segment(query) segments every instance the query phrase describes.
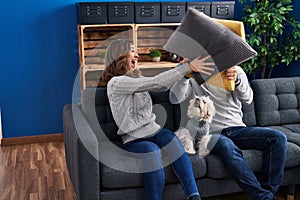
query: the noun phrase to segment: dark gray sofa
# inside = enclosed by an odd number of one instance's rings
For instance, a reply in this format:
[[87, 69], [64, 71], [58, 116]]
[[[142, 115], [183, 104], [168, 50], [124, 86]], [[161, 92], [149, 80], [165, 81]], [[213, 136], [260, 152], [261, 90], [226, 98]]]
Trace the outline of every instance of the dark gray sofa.
[[[117, 127], [111, 114], [105, 88], [89, 88], [82, 91], [82, 104], [70, 104], [65, 106], [63, 112], [66, 159], [70, 177], [78, 199], [89, 200], [95, 199], [108, 200], [140, 200], [145, 199], [141, 174], [126, 172], [119, 170], [121, 164], [127, 165], [129, 160], [123, 159], [122, 154], [117, 154], [121, 139], [116, 135]], [[254, 92], [254, 102], [250, 105], [243, 107], [245, 123], [250, 126], [265, 126], [282, 131], [287, 135], [288, 141], [287, 159], [285, 165], [285, 173], [282, 186], [287, 186], [289, 194], [293, 194], [296, 185], [300, 183], [300, 77], [266, 79], [250, 81]], [[202, 197], [206, 197], [238, 192], [242, 191], [235, 182], [231, 179], [218, 156], [211, 154], [204, 158], [196, 155], [190, 155], [196, 180]], [[165, 92], [151, 94], [154, 103], [163, 106], [166, 111], [166, 116], [158, 115], [159, 121], [164, 121], [164, 126], [174, 131], [179, 127], [181, 110], [180, 105], [172, 105], [168, 98], [168, 91]], [[165, 167], [166, 179], [164, 194], [164, 199], [177, 200], [185, 199], [184, 193], [177, 179], [170, 166]], [[251, 167], [258, 176], [262, 165], [262, 152], [254, 150], [244, 150], [243, 152]], [[157, 106], [155, 110], [161, 110], [162, 107]], [[160, 120], [165, 117], [165, 120]]]

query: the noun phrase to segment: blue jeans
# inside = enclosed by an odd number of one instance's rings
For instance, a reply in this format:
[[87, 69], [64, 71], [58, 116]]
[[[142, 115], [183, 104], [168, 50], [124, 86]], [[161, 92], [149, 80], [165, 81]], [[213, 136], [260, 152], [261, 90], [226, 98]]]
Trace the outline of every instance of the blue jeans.
[[163, 189], [165, 182], [165, 177], [164, 170], [162, 162], [162, 155], [161, 148], [169, 144], [172, 140], [175, 142], [172, 148], [172, 151], [166, 152], [171, 159], [174, 154], [180, 155], [178, 159], [177, 159], [171, 164], [175, 173], [178, 177], [180, 181], [186, 195], [188, 197], [194, 196], [199, 194], [195, 180], [190, 159], [185, 152], [183, 147], [181, 143], [174, 133], [167, 129], [161, 129], [157, 134], [151, 137], [139, 139], [125, 144], [124, 147], [127, 151], [131, 152], [140, 153], [144, 153], [155, 152], [155, 156], [152, 156], [151, 161], [145, 157], [143, 164], [148, 166], [151, 165], [156, 166], [160, 166], [156, 170], [143, 173], [143, 180], [146, 193], [148, 200], [162, 200]]
[[[286, 154], [287, 139], [285, 135], [278, 131], [267, 128], [257, 127], [231, 127], [223, 130], [221, 135], [214, 135], [214, 139], [217, 141], [211, 152], [219, 155], [222, 159], [228, 172], [243, 190], [248, 193], [253, 200], [274, 200], [278, 189], [281, 183], [283, 177]], [[255, 149], [263, 152], [263, 163], [262, 176], [259, 181], [250, 168], [247, 162], [243, 157], [241, 150], [244, 149]]]

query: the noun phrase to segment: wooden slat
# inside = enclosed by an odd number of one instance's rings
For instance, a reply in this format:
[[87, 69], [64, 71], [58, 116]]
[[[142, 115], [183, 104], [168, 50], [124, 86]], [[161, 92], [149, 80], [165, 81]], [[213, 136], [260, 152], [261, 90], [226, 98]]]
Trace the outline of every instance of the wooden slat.
[[84, 68], [88, 70], [89, 71], [98, 70], [102, 70], [106, 67], [104, 65], [94, 64], [86, 64], [88, 65], [84, 65]]
[[160, 28], [154, 29], [148, 29], [144, 28], [146, 29], [140, 29], [142, 30], [138, 29], [137, 32], [137, 38], [140, 39], [138, 38], [143, 38], [147, 36], [147, 37], [160, 38], [167, 38], [175, 31], [173, 30]]
[[149, 27], [160, 27], [169, 28], [169, 27], [171, 28], [176, 27], [180, 25], [180, 23], [162, 23], [164, 24], [160, 23], [153, 23], [149, 24], [135, 24], [136, 28]]
[[95, 31], [87, 32], [89, 31], [84, 31], [84, 34], [83, 39], [86, 40], [96, 40], [94, 39], [100, 40], [104, 40], [108, 38], [114, 36], [112, 35], [118, 34], [122, 32], [123, 34], [123, 36], [125, 36], [129, 37], [131, 29], [122, 29], [120, 30], [103, 30]]
[[[153, 47], [152, 47], [138, 47], [137, 50], [138, 54], [150, 54], [150, 51], [154, 49], [158, 49]], [[159, 48], [159, 49], [163, 55], [163, 53], [165, 53], [169, 53], [169, 52], [161, 48]]]
[[84, 50], [85, 56], [98, 56], [101, 52], [106, 51], [106, 48], [99, 48], [97, 47], [93, 49], [86, 49]]
[[104, 65], [104, 60], [102, 60], [98, 57], [93, 56], [89, 56], [85, 58], [85, 64], [87, 65], [91, 64], [98, 65]]
[[98, 71], [94, 70], [96, 71], [90, 71], [86, 73], [86, 80], [99, 80], [100, 77], [103, 70], [96, 70]]
[[62, 134], [47, 134], [43, 135], [33, 136], [29, 136], [10, 138], [3, 138], [1, 144], [3, 146], [17, 145], [24, 144], [35, 143], [40, 142], [38, 143], [46, 142], [57, 141], [61, 141], [64, 139], [64, 135]]
[[91, 30], [120, 30], [133, 29], [133, 24], [101, 24], [103, 25], [97, 24], [93, 24], [95, 25], [78, 25], [82, 28], [80, 29], [88, 30], [86, 31]]
[[107, 47], [107, 45], [105, 46], [103, 43], [105, 42], [102, 40], [92, 40], [88, 41], [84, 41], [84, 49], [90, 49], [99, 48], [103, 48]]
[[138, 46], [138, 48], [143, 47], [148, 47], [163, 48], [163, 47], [167, 41], [167, 39], [165, 38], [158, 39], [148, 38], [147, 39], [145, 38], [140, 40], [139, 40], [137, 48]]

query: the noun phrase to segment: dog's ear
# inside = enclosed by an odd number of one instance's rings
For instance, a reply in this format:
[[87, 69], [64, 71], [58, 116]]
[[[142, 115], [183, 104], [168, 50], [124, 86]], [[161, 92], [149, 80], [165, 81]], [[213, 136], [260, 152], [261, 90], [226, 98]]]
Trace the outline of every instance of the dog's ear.
[[214, 116], [216, 112], [215, 107], [212, 100], [208, 97], [207, 101], [207, 105], [208, 109], [206, 110], [208, 110], [208, 114], [212, 117]]
[[195, 98], [194, 105], [195, 107], [199, 107], [200, 99], [200, 97], [196, 96], [195, 96], [194, 100]]

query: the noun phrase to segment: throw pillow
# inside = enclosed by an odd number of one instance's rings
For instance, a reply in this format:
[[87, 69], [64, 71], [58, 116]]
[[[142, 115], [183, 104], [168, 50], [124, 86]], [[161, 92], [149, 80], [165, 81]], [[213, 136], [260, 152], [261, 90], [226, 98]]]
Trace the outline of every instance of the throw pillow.
[[[203, 57], [210, 55], [215, 64], [215, 70], [212, 75], [225, 70], [231, 67], [238, 65], [256, 55], [257, 55], [256, 51], [238, 35], [225, 26], [217, 22], [208, 16], [193, 8], [189, 8], [180, 25], [170, 37], [164, 47], [168, 51], [189, 59], [191, 60], [201, 55]], [[199, 85], [206, 81], [210, 76], [197, 73], [192, 74]]]

